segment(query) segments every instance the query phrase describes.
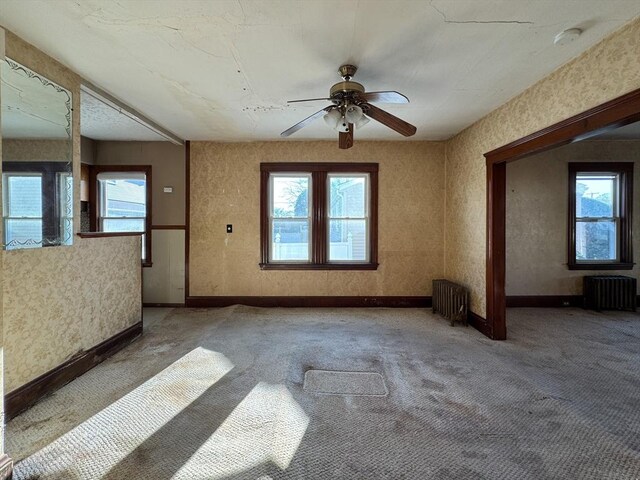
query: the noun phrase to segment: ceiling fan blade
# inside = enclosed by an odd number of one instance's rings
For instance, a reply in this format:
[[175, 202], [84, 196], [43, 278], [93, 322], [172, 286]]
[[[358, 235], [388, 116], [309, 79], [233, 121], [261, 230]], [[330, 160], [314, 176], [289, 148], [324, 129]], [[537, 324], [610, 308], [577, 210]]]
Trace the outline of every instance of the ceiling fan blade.
[[339, 132], [339, 149], [350, 149], [353, 145], [353, 124], [349, 124], [349, 132]]
[[363, 93], [358, 95], [358, 97], [368, 102], [394, 103], [399, 104], [404, 104], [409, 103], [409, 99], [404, 95], [396, 91], [381, 91], [379, 92], [369, 92]]
[[314, 101], [329, 101], [332, 99], [328, 98], [316, 98], [312, 99], [305, 99], [299, 100], [287, 101], [287, 103], [296, 103]]
[[389, 113], [370, 104], [366, 103], [360, 105], [365, 110], [365, 114], [370, 117], [386, 126], [407, 137], [415, 134], [417, 129], [412, 125]]
[[328, 107], [313, 114], [286, 130], [281, 133], [281, 137], [287, 137], [301, 129], [316, 119], [322, 116], [332, 108]]

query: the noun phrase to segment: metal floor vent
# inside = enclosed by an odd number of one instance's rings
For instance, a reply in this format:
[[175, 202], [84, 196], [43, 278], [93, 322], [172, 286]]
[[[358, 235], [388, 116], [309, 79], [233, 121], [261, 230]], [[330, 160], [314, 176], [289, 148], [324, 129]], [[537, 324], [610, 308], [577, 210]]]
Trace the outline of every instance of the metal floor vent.
[[330, 370], [308, 370], [305, 374], [303, 390], [307, 392], [312, 393], [330, 395], [375, 396], [388, 396], [388, 391], [383, 378], [381, 374], [374, 372], [328, 371]]

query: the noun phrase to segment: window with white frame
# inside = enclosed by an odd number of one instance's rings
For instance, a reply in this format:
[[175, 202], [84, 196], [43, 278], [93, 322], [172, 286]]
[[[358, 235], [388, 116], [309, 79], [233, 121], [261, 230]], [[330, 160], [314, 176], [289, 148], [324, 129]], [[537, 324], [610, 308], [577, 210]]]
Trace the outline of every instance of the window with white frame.
[[262, 163], [261, 168], [261, 236], [262, 254], [261, 269], [377, 269], [377, 164], [313, 163]]
[[633, 163], [612, 163], [569, 163], [570, 194], [569, 203], [570, 214], [569, 229], [569, 269], [627, 269], [632, 266], [631, 251], [631, 202]]
[[367, 262], [369, 255], [368, 241], [369, 229], [369, 173], [356, 174], [332, 173], [328, 175], [328, 243], [329, 247], [328, 258], [330, 262]]
[[150, 241], [148, 229], [149, 212], [147, 203], [149, 198], [147, 172], [125, 171], [107, 171], [97, 173], [98, 214], [97, 221], [98, 230], [104, 232], [142, 232], [142, 261], [147, 262], [150, 258]]
[[38, 247], [42, 245], [43, 233], [43, 177], [41, 173], [23, 173], [3, 173], [4, 210], [3, 214], [4, 220], [4, 242], [7, 249]]

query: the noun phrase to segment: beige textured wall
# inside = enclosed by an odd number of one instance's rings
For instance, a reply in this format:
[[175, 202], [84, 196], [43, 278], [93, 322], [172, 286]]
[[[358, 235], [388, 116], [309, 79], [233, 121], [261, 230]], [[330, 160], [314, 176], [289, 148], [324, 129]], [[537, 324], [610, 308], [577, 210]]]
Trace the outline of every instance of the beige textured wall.
[[[95, 165], [152, 165], [152, 220], [154, 225], [185, 225], [185, 170], [184, 147], [166, 142], [102, 141], [96, 141]], [[163, 186], [173, 186], [173, 193], [163, 193]]]
[[486, 169], [483, 154], [560, 121], [636, 89], [640, 87], [640, 19], [636, 19], [584, 53], [448, 141], [446, 147], [446, 193], [445, 268], [447, 277], [467, 285], [471, 290], [471, 309], [479, 315], [486, 316], [485, 287], [486, 259]]
[[[418, 296], [431, 294], [431, 280], [443, 274], [444, 144], [431, 142], [373, 142], [357, 141], [350, 150], [339, 150], [336, 142], [268, 142], [233, 144], [202, 142], [192, 142], [191, 147], [190, 290], [192, 296], [228, 295], [233, 296], [328, 295], [351, 296], [401, 295]], [[260, 258], [260, 178], [259, 163], [264, 162], [307, 162], [311, 161], [379, 162], [379, 269], [375, 271], [261, 271], [258, 265]], [[224, 226], [229, 223], [234, 225], [234, 233], [227, 235]]]
[[3, 161], [49, 161], [70, 162], [72, 155], [72, 146], [70, 142], [62, 140], [43, 140], [9, 139], [5, 139], [3, 150]]
[[[74, 246], [8, 251], [2, 252], [5, 277], [3, 288], [3, 323], [5, 362], [5, 391], [10, 391], [55, 367], [81, 350], [97, 344], [141, 320], [140, 287], [139, 237], [119, 237], [109, 239], [74, 239]], [[80, 112], [80, 78], [68, 69], [14, 35], [7, 31], [6, 44], [6, 55], [71, 91], [73, 100], [74, 231], [79, 230], [80, 134], [79, 124]]]
[[[640, 192], [640, 141], [583, 141], [519, 160], [507, 165], [507, 221], [506, 238], [507, 242], [506, 285], [507, 295], [582, 295], [582, 277], [587, 275], [611, 273], [638, 276], [640, 269], [637, 265], [632, 271], [569, 271], [567, 265], [568, 162], [615, 161], [635, 162], [634, 173], [634, 192]], [[633, 217], [634, 235], [634, 252], [640, 252], [640, 209], [635, 208]]]
[[57, 247], [6, 252], [4, 258], [5, 280], [4, 288], [5, 378], [6, 391], [10, 391], [55, 367], [79, 352], [94, 346], [141, 320], [140, 295], [141, 285], [139, 257], [140, 237], [115, 237], [101, 239], [77, 239], [73, 247]]

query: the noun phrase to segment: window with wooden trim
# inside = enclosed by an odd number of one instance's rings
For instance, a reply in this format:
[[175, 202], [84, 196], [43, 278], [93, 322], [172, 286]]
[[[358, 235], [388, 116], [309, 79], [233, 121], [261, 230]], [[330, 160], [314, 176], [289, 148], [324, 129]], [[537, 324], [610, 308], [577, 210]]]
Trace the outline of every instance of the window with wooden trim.
[[633, 268], [632, 249], [632, 228], [633, 162], [590, 163], [569, 163], [569, 197], [568, 268], [576, 270], [624, 270]]
[[262, 163], [261, 169], [261, 269], [375, 270], [377, 266], [377, 186], [378, 164], [370, 163]]
[[5, 249], [10, 250], [20, 248], [31, 248], [64, 245], [71, 245], [73, 236], [73, 177], [66, 162], [46, 162], [35, 161], [31, 162], [3, 162], [2, 186], [4, 199], [3, 206], [3, 230]]
[[142, 236], [142, 245], [141, 258], [144, 266], [151, 266], [151, 166], [119, 166], [111, 165], [107, 166], [99, 165], [91, 168], [93, 191], [92, 195], [94, 206], [92, 218], [92, 230], [100, 232], [120, 233], [125, 232], [140, 232]]

